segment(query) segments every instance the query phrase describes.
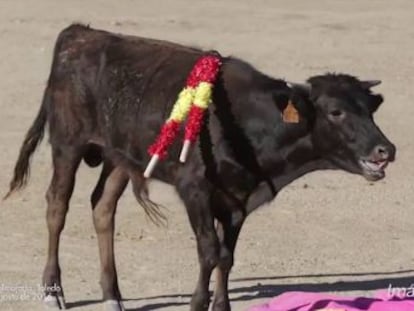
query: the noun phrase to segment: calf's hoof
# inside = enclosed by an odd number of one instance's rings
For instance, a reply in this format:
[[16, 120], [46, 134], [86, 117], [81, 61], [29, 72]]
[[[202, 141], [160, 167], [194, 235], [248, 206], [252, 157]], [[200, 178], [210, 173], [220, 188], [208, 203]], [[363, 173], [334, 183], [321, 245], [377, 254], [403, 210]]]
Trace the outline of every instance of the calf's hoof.
[[66, 310], [66, 306], [64, 296], [52, 295], [48, 294], [50, 295], [46, 295], [43, 300], [44, 305], [48, 308], [58, 310]]
[[193, 296], [190, 303], [190, 311], [206, 311], [209, 309], [210, 301], [210, 296], [194, 295]]
[[222, 300], [218, 301], [213, 301], [212, 310], [213, 311], [230, 311], [231, 309], [230, 304], [228, 300]]
[[123, 306], [122, 301], [114, 300], [108, 300], [104, 301], [104, 311], [125, 311], [124, 307]]

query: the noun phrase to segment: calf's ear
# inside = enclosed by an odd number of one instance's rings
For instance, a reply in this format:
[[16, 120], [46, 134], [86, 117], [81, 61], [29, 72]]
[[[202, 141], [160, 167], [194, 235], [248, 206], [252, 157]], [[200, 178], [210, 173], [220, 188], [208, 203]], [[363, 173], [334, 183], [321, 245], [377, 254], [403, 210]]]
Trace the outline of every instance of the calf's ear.
[[360, 84], [363, 89], [368, 90], [370, 95], [370, 99], [368, 105], [369, 110], [372, 114], [373, 113], [377, 110], [383, 101], [383, 99], [382, 95], [378, 94], [373, 94], [369, 91], [370, 89], [371, 88], [381, 84], [381, 80], [364, 80], [366, 81], [361, 81]]
[[274, 101], [281, 113], [282, 118], [285, 123], [298, 123], [302, 119], [309, 119], [313, 114], [314, 108], [312, 102], [310, 98], [311, 90], [311, 85], [308, 83], [304, 83], [302, 84], [298, 83], [286, 82], [287, 87], [289, 88], [288, 93], [286, 89], [280, 89], [273, 91], [273, 97]]
[[379, 94], [372, 94], [374, 95], [370, 95], [370, 102], [368, 103], [369, 107], [368, 107], [371, 113], [374, 113], [379, 107], [382, 104], [383, 100], [383, 96]]
[[314, 114], [314, 105], [311, 97], [312, 89], [311, 84], [307, 83], [299, 84], [295, 83], [291, 85], [291, 89], [289, 102], [297, 109], [299, 115], [304, 119], [310, 120]]
[[282, 118], [285, 123], [299, 123], [301, 119], [308, 119], [311, 114], [313, 110], [313, 106], [310, 99], [311, 85], [306, 83], [303, 84], [287, 82], [286, 83], [289, 89], [287, 94], [285, 89], [283, 92], [274, 92], [274, 98], [276, 103], [281, 113]]

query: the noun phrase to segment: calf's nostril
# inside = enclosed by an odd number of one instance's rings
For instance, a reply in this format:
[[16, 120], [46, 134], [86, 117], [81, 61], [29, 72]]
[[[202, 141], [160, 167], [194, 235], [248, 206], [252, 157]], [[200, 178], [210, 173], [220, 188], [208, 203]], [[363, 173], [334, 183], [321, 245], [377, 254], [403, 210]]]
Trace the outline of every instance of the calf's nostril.
[[389, 151], [388, 150], [385, 146], [381, 145], [379, 145], [375, 148], [375, 152], [382, 160], [384, 159], [388, 159], [389, 155]]

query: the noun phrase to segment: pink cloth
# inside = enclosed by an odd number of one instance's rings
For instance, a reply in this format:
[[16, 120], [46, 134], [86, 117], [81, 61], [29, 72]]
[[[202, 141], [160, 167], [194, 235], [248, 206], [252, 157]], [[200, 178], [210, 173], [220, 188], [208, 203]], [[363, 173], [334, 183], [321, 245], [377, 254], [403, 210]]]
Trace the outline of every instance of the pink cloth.
[[410, 298], [401, 299], [396, 297], [389, 297], [388, 292], [380, 291], [373, 298], [359, 297], [354, 297], [338, 296], [330, 294], [320, 293], [298, 292], [288, 292], [280, 295], [272, 299], [268, 303], [250, 308], [248, 311], [313, 311], [326, 309], [330, 311], [410, 311], [414, 311], [414, 300]]

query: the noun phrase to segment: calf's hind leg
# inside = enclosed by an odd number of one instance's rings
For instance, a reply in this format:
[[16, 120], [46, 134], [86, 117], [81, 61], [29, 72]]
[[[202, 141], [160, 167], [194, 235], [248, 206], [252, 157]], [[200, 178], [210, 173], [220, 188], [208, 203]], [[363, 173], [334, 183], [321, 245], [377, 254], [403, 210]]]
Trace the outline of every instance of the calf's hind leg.
[[60, 235], [63, 230], [71, 196], [72, 195], [75, 182], [75, 175], [81, 159], [81, 151], [72, 147], [52, 146], [53, 170], [53, 176], [46, 195], [47, 203], [47, 215], [46, 215], [49, 239], [48, 244], [48, 251], [47, 262], [44, 270], [42, 283], [45, 287], [45, 295], [44, 302], [49, 306], [56, 308], [65, 309], [65, 305], [61, 281], [61, 277], [58, 252], [59, 248]]
[[102, 172], [92, 195], [91, 200], [93, 211], [93, 217], [94, 225], [97, 235], [101, 265], [101, 275], [100, 282], [103, 293], [103, 298], [105, 302], [105, 309], [109, 311], [119, 311], [124, 310], [122, 303], [122, 299], [118, 285], [117, 275], [115, 263], [114, 248], [114, 236], [115, 214], [118, 200], [122, 194], [128, 182], [128, 177], [124, 171], [119, 167], [115, 167], [108, 162], [104, 162]]

